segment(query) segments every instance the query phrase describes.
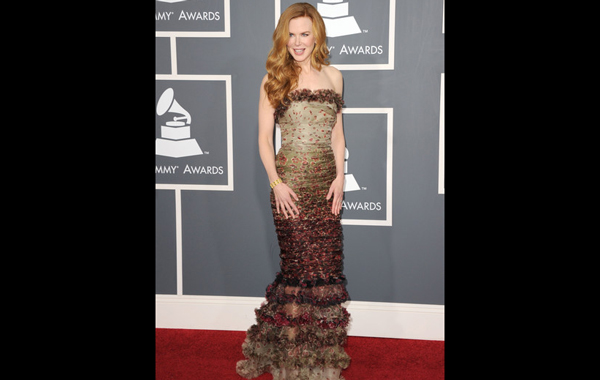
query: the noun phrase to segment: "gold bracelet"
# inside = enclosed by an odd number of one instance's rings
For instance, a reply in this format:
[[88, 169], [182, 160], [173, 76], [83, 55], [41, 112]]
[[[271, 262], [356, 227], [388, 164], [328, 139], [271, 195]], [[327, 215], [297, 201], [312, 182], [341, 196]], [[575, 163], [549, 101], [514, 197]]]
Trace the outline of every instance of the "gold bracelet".
[[278, 179], [274, 181], [271, 184], [270, 182], [270, 187], [273, 188], [277, 185], [281, 183], [282, 181], [279, 177]]

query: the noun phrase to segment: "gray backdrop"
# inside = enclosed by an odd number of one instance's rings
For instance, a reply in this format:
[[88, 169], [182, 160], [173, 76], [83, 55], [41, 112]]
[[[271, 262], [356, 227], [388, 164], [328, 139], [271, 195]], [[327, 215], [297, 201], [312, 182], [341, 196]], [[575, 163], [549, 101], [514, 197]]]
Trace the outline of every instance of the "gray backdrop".
[[[156, 156], [156, 294], [177, 294], [177, 195], [180, 190], [182, 295], [261, 296], [279, 268], [279, 251], [269, 203], [269, 182], [259, 156], [257, 142], [257, 110], [259, 89], [274, 28], [276, 7], [282, 10], [293, 2], [284, 0], [190, 0], [176, 3], [156, 2], [156, 104], [167, 88], [172, 88], [176, 102], [191, 116], [191, 121], [173, 118], [183, 115], [170, 102], [172, 111], [156, 116], [156, 137], [179, 145], [196, 142], [205, 154], [185, 157]], [[444, 35], [442, 31], [443, 0], [394, 0], [393, 45], [389, 41], [389, 20], [390, 0], [345, 0], [349, 12], [330, 19], [354, 18], [361, 33], [328, 38], [333, 64], [340, 65], [344, 78], [344, 125], [349, 155], [347, 173], [355, 179], [358, 189], [345, 193], [344, 224], [344, 267], [351, 299], [359, 301], [444, 304], [444, 195], [438, 193], [438, 173], [440, 125], [440, 82], [444, 67]], [[232, 127], [232, 153], [227, 146], [228, 133], [226, 126], [228, 116]], [[230, 90], [226, 81], [203, 76], [230, 76]], [[184, 137], [168, 138], [172, 133], [182, 133]], [[230, 115], [226, 109], [230, 91]], [[233, 173], [231, 184], [228, 179], [230, 168]], [[223, 36], [229, 24], [229, 37]], [[162, 129], [167, 123], [175, 127]], [[316, 5], [324, 1], [308, 1]]]

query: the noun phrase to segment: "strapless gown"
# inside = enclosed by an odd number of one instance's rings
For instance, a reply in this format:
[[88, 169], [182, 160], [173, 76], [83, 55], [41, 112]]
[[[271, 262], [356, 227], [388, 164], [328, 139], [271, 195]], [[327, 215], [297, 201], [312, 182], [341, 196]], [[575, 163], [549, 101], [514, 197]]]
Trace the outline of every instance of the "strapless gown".
[[279, 177], [295, 192], [299, 199], [296, 203], [300, 213], [299, 217], [286, 219], [283, 213], [277, 213], [273, 190], [270, 195], [272, 211], [280, 248], [280, 270], [266, 290], [266, 299], [256, 311], [256, 323], [249, 328], [241, 350], [247, 359], [237, 362], [237, 374], [249, 380], [267, 372], [271, 373], [274, 380], [344, 380], [341, 370], [348, 367], [350, 359], [343, 347], [346, 343], [350, 315], [342, 304], [349, 299], [342, 267], [342, 232], [340, 215], [331, 214], [332, 199], [325, 199], [336, 173], [334, 154], [331, 148], [331, 133], [343, 103], [340, 95], [329, 89], [312, 91], [304, 89], [290, 92], [291, 103], [277, 108], [275, 117], [281, 128], [282, 144], [276, 158], [276, 166]]

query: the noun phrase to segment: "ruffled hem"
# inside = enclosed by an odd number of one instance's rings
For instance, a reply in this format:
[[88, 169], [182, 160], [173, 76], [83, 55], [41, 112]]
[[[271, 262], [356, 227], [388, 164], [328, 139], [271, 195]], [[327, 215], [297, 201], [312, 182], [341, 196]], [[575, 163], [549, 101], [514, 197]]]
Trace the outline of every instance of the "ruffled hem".
[[288, 96], [289, 101], [286, 103], [282, 102], [277, 108], [274, 113], [276, 123], [280, 117], [283, 116], [292, 101], [317, 101], [321, 103], [327, 103], [335, 105], [335, 109], [336, 113], [341, 111], [344, 101], [341, 96], [332, 89], [319, 89], [315, 90], [305, 89], [296, 89], [289, 93]]
[[[316, 279], [312, 280], [298, 279], [291, 279], [285, 278], [281, 272], [277, 272], [275, 281], [268, 286], [266, 292], [266, 298], [270, 303], [286, 304], [290, 303], [307, 304], [318, 306], [323, 306], [338, 305], [349, 300], [349, 295], [345, 287], [346, 277], [342, 274], [337, 277], [332, 277], [328, 279]], [[292, 292], [288, 288], [295, 288]]]
[[273, 380], [321, 380], [325, 379], [330, 380], [345, 380], [345, 377], [340, 374], [341, 370], [340, 368], [336, 368], [316, 367], [296, 369], [297, 368], [276, 368], [269, 366], [263, 369], [259, 369], [252, 360], [243, 360], [236, 363], [236, 372], [241, 376], [247, 379], [252, 379], [262, 375], [264, 372], [270, 372], [273, 376]]
[[[346, 309], [341, 306], [321, 307], [309, 305], [294, 305], [296, 309], [294, 315], [290, 315], [286, 310], [278, 305], [269, 303], [264, 305], [259, 309], [254, 309], [257, 319], [269, 325], [280, 327], [303, 327], [301, 332], [306, 332], [307, 335], [319, 333], [323, 333], [323, 329], [334, 329], [340, 327], [345, 328], [349, 325], [350, 315]], [[341, 344], [345, 343], [345, 335], [342, 340], [333, 342], [327, 341], [323, 345]]]
[[[318, 351], [312, 349], [308, 349], [295, 345], [290, 350], [282, 350], [272, 343], [261, 344], [256, 342], [252, 343], [247, 339], [242, 346], [243, 352], [247, 359], [236, 362], [236, 370], [239, 375], [248, 379], [256, 378], [266, 372], [270, 372], [275, 376], [284, 369], [290, 376], [285, 380], [321, 380], [323, 377], [317, 377], [319, 370], [328, 369], [335, 371], [339, 374], [344, 369], [348, 368], [351, 360], [342, 347], [331, 347]], [[336, 380], [343, 379], [343, 376], [335, 379]]]
[[271, 372], [273, 376], [273, 380], [302, 379], [315, 380], [345, 380], [345, 378], [340, 375], [340, 369], [326, 368], [321, 368], [318, 367], [314, 368], [292, 369], [281, 368], [283, 369], [272, 369]]
[[344, 350], [347, 340], [347, 329], [350, 323], [350, 313], [340, 304], [349, 298], [343, 283], [305, 288], [295, 288], [284, 285], [283, 276], [278, 274], [276, 281], [268, 287], [266, 300], [259, 308], [255, 309], [256, 323], [248, 329], [245, 341], [242, 345], [242, 351], [246, 359], [237, 363], [236, 370], [239, 375], [250, 380], [268, 371], [273, 375], [273, 379], [298, 380], [320, 380], [325, 379], [342, 380], [341, 371], [349, 366], [350, 358]]
[[242, 351], [246, 358], [255, 363], [254, 367], [264, 370], [271, 366], [277, 368], [306, 368], [310, 367], [347, 368], [350, 362], [350, 358], [343, 348], [347, 340], [344, 329], [340, 328], [336, 331], [318, 332], [306, 333], [306, 329], [300, 328], [296, 339], [288, 339], [287, 334], [290, 330], [289, 328], [280, 329], [279, 337], [272, 337], [268, 339], [262, 335], [264, 330], [257, 328], [251, 328], [246, 339], [242, 345]]

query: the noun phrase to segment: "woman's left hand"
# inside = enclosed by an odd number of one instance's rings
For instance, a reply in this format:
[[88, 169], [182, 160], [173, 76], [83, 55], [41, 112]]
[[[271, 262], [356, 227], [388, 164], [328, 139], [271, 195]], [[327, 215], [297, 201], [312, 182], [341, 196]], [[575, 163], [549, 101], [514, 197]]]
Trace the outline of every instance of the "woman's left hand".
[[336, 215], [340, 213], [342, 206], [343, 194], [344, 180], [344, 176], [336, 177], [336, 178], [332, 183], [326, 198], [328, 201], [333, 195], [333, 200], [331, 212]]

